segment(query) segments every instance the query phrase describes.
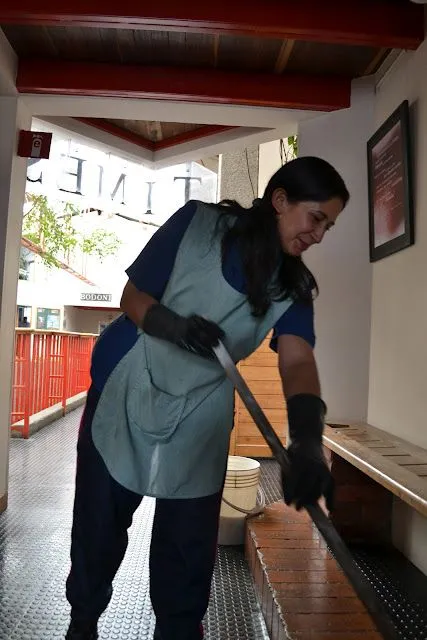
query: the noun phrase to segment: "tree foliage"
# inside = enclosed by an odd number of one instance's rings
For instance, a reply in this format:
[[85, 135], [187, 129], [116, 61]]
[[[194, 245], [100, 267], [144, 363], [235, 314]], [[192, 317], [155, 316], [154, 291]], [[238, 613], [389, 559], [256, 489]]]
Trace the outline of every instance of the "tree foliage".
[[282, 167], [286, 163], [296, 158], [298, 154], [298, 140], [296, 135], [286, 137], [286, 144], [285, 139], [281, 138], [280, 141], [280, 153]]
[[298, 153], [298, 140], [296, 135], [292, 135], [294, 136], [288, 136], [287, 139], [288, 148], [290, 149], [292, 155], [292, 159], [297, 157]]
[[115, 255], [119, 248], [120, 241], [116, 234], [102, 229], [96, 229], [89, 234], [82, 234], [74, 226], [73, 219], [81, 214], [80, 210], [71, 203], [65, 203], [55, 206], [50, 203], [45, 195], [26, 194], [26, 202], [29, 209], [24, 213], [22, 235], [41, 249], [40, 256], [47, 267], [58, 266], [60, 260], [69, 263], [73, 256], [78, 252], [88, 255], [94, 255], [101, 261], [108, 256]]

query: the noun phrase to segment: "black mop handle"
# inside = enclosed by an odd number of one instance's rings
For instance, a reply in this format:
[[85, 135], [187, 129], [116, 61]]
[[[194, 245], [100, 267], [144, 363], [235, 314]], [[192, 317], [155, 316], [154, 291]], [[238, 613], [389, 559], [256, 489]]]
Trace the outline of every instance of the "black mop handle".
[[[366, 578], [355, 562], [347, 547], [331, 521], [318, 504], [306, 507], [307, 512], [325, 540], [330, 550], [340, 565], [358, 595], [371, 615], [385, 640], [398, 640], [397, 631], [386, 611], [383, 604], [379, 599], [372, 585]], [[262, 435], [266, 441], [285, 475], [289, 471], [290, 463], [286, 450], [237, 368], [221, 341], [214, 349], [215, 354], [240, 396]]]

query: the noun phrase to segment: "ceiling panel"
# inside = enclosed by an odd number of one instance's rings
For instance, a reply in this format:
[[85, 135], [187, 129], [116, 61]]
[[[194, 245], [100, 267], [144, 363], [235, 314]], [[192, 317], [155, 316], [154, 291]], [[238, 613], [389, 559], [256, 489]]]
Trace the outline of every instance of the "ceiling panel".
[[298, 73], [309, 70], [314, 74], [343, 75], [349, 75], [353, 77], [364, 75], [370, 64], [376, 56], [379, 50], [371, 47], [344, 46], [331, 44], [317, 43], [299, 41], [295, 42], [286, 67], [286, 71]]

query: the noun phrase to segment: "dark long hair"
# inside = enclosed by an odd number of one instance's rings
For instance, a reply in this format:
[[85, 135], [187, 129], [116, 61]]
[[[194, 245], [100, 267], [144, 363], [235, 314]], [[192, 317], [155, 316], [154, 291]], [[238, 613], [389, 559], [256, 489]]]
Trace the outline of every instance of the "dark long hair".
[[281, 246], [277, 226], [276, 213], [272, 203], [273, 192], [278, 188], [282, 188], [286, 193], [288, 202], [293, 204], [305, 201], [324, 202], [332, 198], [339, 198], [345, 207], [350, 196], [344, 182], [338, 172], [326, 161], [317, 157], [306, 156], [295, 159], [282, 166], [271, 178], [261, 199], [254, 201], [253, 207], [245, 208], [233, 200], [222, 200], [219, 205], [221, 212], [219, 221], [226, 219], [234, 222], [224, 233], [222, 244], [223, 260], [228, 248], [237, 241], [241, 253], [246, 284], [246, 293], [252, 309], [252, 314], [257, 317], [265, 315], [272, 302], [289, 297], [299, 301], [310, 302], [318, 290], [315, 278], [299, 256], [292, 256], [284, 252]]

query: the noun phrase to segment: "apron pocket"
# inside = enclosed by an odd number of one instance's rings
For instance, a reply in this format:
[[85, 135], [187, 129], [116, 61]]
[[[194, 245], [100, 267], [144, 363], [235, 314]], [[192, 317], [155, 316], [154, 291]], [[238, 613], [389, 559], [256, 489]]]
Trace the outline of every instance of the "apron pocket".
[[155, 442], [163, 442], [171, 438], [177, 427], [183, 414], [187, 399], [185, 395], [177, 396], [167, 393], [154, 385], [149, 371], [145, 367], [142, 371], [138, 371], [132, 385], [126, 395], [126, 407], [129, 424], [143, 433]]

